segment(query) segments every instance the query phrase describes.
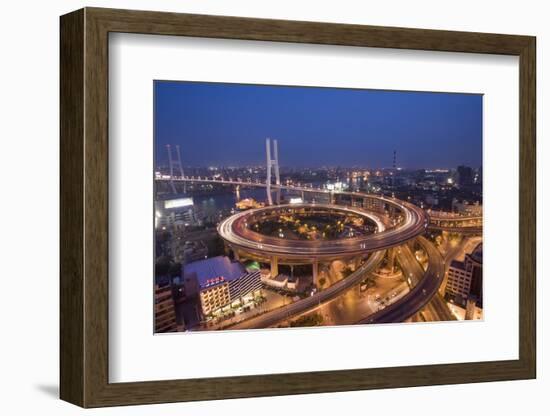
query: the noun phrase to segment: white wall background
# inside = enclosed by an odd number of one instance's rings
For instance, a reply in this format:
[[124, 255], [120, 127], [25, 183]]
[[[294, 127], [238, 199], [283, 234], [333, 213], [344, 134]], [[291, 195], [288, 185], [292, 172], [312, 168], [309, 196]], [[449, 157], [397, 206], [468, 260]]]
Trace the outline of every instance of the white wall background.
[[550, 286], [543, 281], [544, 272], [548, 269], [548, 260], [543, 258], [544, 248], [550, 229], [540, 214], [549, 208], [548, 191], [543, 196], [543, 183], [547, 182], [549, 170], [541, 166], [550, 161], [550, 149], [543, 128], [546, 102], [550, 100], [547, 59], [550, 55], [550, 29], [545, 1], [410, 1], [406, 0], [368, 3], [363, 1], [232, 0], [224, 2], [213, 0], [148, 1], [144, 0], [104, 1], [81, 1], [55, 0], [44, 2], [21, 1], [3, 3], [0, 21], [2, 62], [0, 68], [0, 170], [2, 203], [0, 207], [0, 275], [3, 283], [0, 287], [0, 297], [2, 341], [0, 345], [0, 408], [4, 414], [26, 414], [35, 411], [44, 414], [66, 415], [77, 414], [83, 410], [58, 400], [58, 125], [59, 51], [58, 16], [83, 6], [96, 6], [287, 19], [536, 35], [538, 44], [538, 186], [538, 300], [539, 360], [537, 380], [330, 394], [279, 397], [93, 410], [86, 413], [107, 415], [236, 414], [259, 412], [265, 415], [303, 412], [332, 415], [345, 411], [378, 414], [431, 414], [462, 415], [465, 411], [480, 414], [542, 414], [549, 408], [550, 364], [545, 355], [549, 331], [542, 332], [549, 311], [542, 304], [550, 295]]

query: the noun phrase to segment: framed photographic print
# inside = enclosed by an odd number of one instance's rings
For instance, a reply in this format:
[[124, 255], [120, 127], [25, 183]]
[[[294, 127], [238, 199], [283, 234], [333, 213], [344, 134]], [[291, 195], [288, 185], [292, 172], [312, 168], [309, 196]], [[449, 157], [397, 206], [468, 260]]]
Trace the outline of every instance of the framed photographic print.
[[61, 16], [61, 398], [84, 407], [91, 407], [522, 379], [536, 377], [535, 288], [535, 37], [90, 8]]

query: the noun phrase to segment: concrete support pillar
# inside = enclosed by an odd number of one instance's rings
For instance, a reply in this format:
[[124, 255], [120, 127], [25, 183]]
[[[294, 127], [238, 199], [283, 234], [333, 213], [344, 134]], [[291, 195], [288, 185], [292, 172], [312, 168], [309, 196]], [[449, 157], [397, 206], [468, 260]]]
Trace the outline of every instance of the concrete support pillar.
[[234, 260], [235, 259], [237, 261], [241, 260], [240, 259], [239, 253], [237, 249], [233, 249]]
[[236, 197], [237, 202], [240, 201], [241, 197], [240, 199], [240, 187], [238, 184], [235, 189]]
[[312, 271], [313, 279], [313, 283], [317, 288], [318, 282], [319, 265], [318, 261], [314, 261], [312, 264]]
[[273, 278], [279, 274], [278, 271], [278, 258], [274, 256], [272, 257], [271, 258], [271, 275]]
[[388, 266], [390, 269], [391, 273], [394, 273], [395, 269], [395, 262], [396, 250], [394, 246], [387, 251], [388, 261]]
[[415, 314], [411, 317], [411, 321], [414, 322], [422, 322], [422, 318], [420, 314], [420, 312], [419, 312]]
[[330, 204], [335, 204], [336, 202], [336, 198], [334, 193], [332, 192], [330, 192], [329, 195]]

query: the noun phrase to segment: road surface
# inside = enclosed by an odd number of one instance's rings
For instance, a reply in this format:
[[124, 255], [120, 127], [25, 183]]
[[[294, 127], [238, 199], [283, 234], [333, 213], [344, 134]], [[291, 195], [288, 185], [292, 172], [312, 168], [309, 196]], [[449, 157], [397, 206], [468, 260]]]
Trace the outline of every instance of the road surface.
[[[229, 217], [222, 221], [218, 227], [219, 236], [232, 246], [248, 251], [270, 255], [276, 255], [285, 258], [297, 258], [312, 257], [316, 258], [361, 255], [366, 253], [379, 251], [402, 244], [424, 233], [427, 222], [422, 210], [416, 207], [410, 208], [405, 202], [392, 202], [398, 205], [404, 216], [403, 221], [396, 227], [386, 230], [383, 220], [378, 215], [359, 208], [321, 204], [279, 205], [245, 211]], [[310, 209], [317, 208], [327, 210], [335, 210], [352, 213], [360, 216], [367, 217], [376, 223], [377, 233], [362, 236], [331, 241], [315, 241], [291, 240], [282, 238], [268, 237], [250, 230], [247, 226], [247, 220], [255, 216], [261, 216], [275, 209], [283, 211], [302, 208]]]
[[419, 237], [418, 241], [427, 253], [429, 260], [427, 270], [424, 272], [411, 251], [409, 247], [405, 245], [399, 248], [402, 251], [397, 253], [398, 259], [404, 271], [405, 278], [410, 278], [412, 282], [417, 282], [408, 294], [396, 302], [356, 323], [360, 324], [391, 323], [403, 322], [415, 314], [427, 305], [431, 300], [436, 295], [444, 275], [444, 262], [435, 246], [424, 237]]
[[368, 276], [371, 272], [375, 270], [384, 257], [385, 251], [379, 251], [372, 254], [362, 266], [349, 276], [337, 282], [328, 288], [316, 293], [309, 297], [302, 299], [280, 308], [241, 322], [231, 326], [225, 329], [247, 329], [266, 328], [295, 315], [300, 314], [317, 307], [324, 303], [331, 301], [352, 287], [358, 284]]

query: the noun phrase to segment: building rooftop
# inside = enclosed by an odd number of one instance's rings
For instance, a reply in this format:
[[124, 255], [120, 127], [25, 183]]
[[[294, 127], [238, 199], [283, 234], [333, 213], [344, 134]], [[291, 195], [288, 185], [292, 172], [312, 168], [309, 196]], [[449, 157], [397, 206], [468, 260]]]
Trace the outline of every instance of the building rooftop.
[[483, 253], [482, 243], [481, 243], [476, 246], [476, 247], [469, 256], [475, 261], [479, 263], [482, 263]]
[[450, 268], [451, 267], [455, 269], [465, 270], [464, 264], [464, 262], [457, 260], [452, 260], [450, 264]]
[[197, 261], [184, 265], [184, 274], [186, 278], [195, 274], [200, 287], [203, 288], [216, 285], [224, 282], [234, 280], [247, 273], [244, 268], [239, 262], [233, 262], [226, 256], [219, 256], [211, 258]]

